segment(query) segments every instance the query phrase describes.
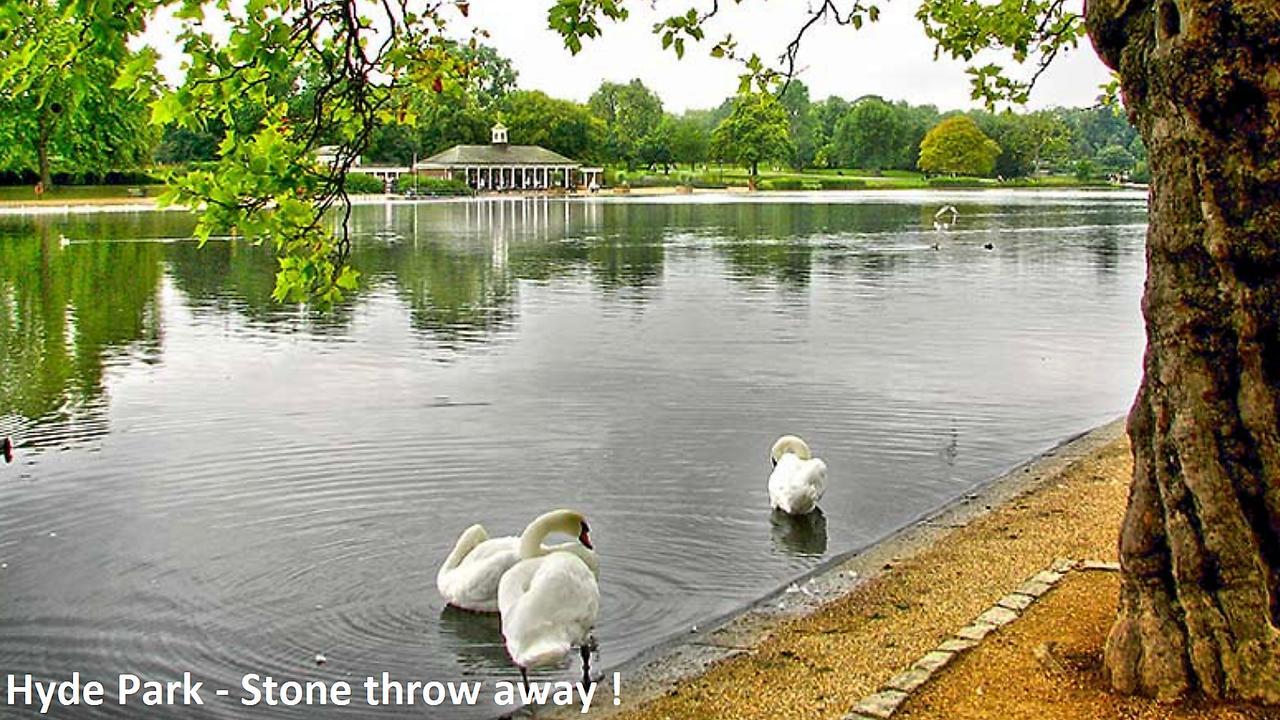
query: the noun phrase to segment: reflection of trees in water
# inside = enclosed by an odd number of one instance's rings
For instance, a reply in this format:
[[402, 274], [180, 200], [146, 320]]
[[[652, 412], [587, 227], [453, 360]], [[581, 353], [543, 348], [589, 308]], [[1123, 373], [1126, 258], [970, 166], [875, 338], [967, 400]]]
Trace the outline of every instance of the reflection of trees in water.
[[484, 342], [494, 333], [514, 323], [514, 286], [511, 276], [495, 259], [493, 245], [478, 244], [453, 248], [448, 243], [419, 240], [416, 244], [399, 244], [392, 246], [386, 252], [356, 251], [356, 265], [361, 268], [361, 260], [374, 258], [375, 254], [390, 264], [386, 269], [394, 279], [396, 291], [409, 305], [412, 327], [428, 334], [451, 350], [473, 342]]
[[731, 277], [740, 280], [771, 278], [785, 287], [802, 288], [809, 284], [814, 251], [810, 238], [829, 226], [830, 206], [763, 205], [753, 203], [732, 207], [733, 212], [722, 220], [728, 231], [726, 241], [719, 243], [716, 248], [729, 267]]
[[764, 278], [772, 278], [784, 286], [798, 288], [808, 285], [812, 268], [813, 248], [805, 242], [778, 242], [729, 243], [720, 246], [719, 250], [731, 270], [731, 277], [738, 280]]
[[276, 279], [276, 262], [271, 249], [265, 244], [257, 244], [242, 240], [213, 240], [201, 247], [193, 241], [175, 242], [167, 245], [166, 257], [174, 286], [183, 293], [194, 315], [224, 315], [232, 312], [240, 314], [251, 324], [276, 325], [294, 324], [304, 326], [308, 331], [318, 335], [339, 335], [348, 331], [352, 317], [354, 297], [327, 311], [276, 302], [272, 296]]
[[856, 264], [846, 264], [848, 253], [822, 253], [823, 248], [830, 244], [848, 245], [853, 234], [895, 233], [914, 222], [918, 207], [906, 205], [772, 203], [737, 203], [708, 207], [695, 214], [687, 206], [674, 212], [670, 220], [701, 234], [709, 234], [717, 240], [715, 248], [725, 261], [733, 279], [751, 281], [770, 278], [784, 287], [799, 289], [808, 285], [819, 257], [836, 269], [851, 267], [857, 271], [882, 272], [891, 262], [887, 255], [872, 248], [858, 248]]
[[587, 275], [603, 290], [652, 287], [661, 276], [664, 251], [661, 226], [631, 226], [625, 234], [598, 235], [594, 230], [602, 225], [602, 207], [540, 200], [496, 200], [405, 207], [400, 213], [382, 214], [368, 210], [357, 214], [354, 225], [358, 236], [353, 262], [375, 285], [386, 279], [409, 307], [414, 327], [453, 350], [488, 341], [514, 324], [519, 280], [545, 281]]
[[842, 275], [854, 275], [874, 287], [880, 286], [892, 276], [903, 271], [912, 264], [912, 258], [900, 252], [893, 252], [879, 248], [862, 248], [855, 252], [832, 254], [826, 257], [825, 263], [833, 271]]
[[[151, 362], [158, 361], [161, 332], [157, 295], [161, 276], [161, 247], [147, 243], [106, 243], [87, 241], [64, 245], [57, 230], [42, 221], [4, 231], [0, 249], [0, 414], [17, 416], [23, 424], [57, 419], [65, 426], [100, 415], [104, 368], [115, 355], [129, 354]], [[105, 430], [92, 431], [88, 421], [79, 431], [68, 427], [67, 432], [94, 436]], [[39, 439], [27, 438], [25, 444], [39, 443]]]
[[[453, 349], [485, 343], [515, 324], [520, 280], [546, 282], [561, 278], [585, 278], [606, 295], [628, 289], [625, 302], [647, 302], [662, 281], [669, 247], [690, 241], [723, 260], [733, 281], [767, 281], [785, 288], [804, 289], [818, 270], [877, 281], [924, 263], [938, 263], [941, 255], [919, 250], [934, 238], [931, 221], [937, 202], [867, 204], [762, 202], [702, 203], [629, 203], [507, 199], [394, 206], [358, 206], [352, 224], [356, 239], [353, 263], [364, 275], [366, 288], [332, 312], [317, 312], [273, 301], [276, 265], [270, 248], [242, 241], [213, 240], [201, 249], [188, 240], [149, 245], [146, 240], [186, 238], [193, 221], [183, 213], [128, 213], [76, 216], [60, 219], [56, 227], [74, 240], [67, 252], [80, 252], [80, 241], [112, 239], [95, 253], [162, 253], [173, 281], [197, 315], [235, 313], [250, 322], [318, 334], [348, 333], [353, 310], [370, 288], [390, 287], [408, 306], [414, 328]], [[1129, 204], [1001, 206], [960, 204], [961, 230], [1040, 228], [1016, 242], [1000, 242], [999, 260], [1053, 262], [1064, 253], [1089, 252], [1100, 273], [1114, 275], [1130, 248], [1125, 230], [1097, 226], [1141, 222], [1141, 208]], [[148, 275], [122, 278], [109, 272], [98, 277], [104, 296], [129, 292], [127, 285]], [[1093, 226], [1084, 242], [1056, 242], [1051, 227]], [[994, 256], [984, 252], [946, 254], [946, 262], [985, 262]], [[922, 243], [902, 245], [899, 234], [925, 229]], [[946, 234], [956, 243], [976, 244], [981, 235]], [[107, 312], [113, 302], [87, 312]]]
[[[611, 212], [604, 215], [596, 215], [602, 225], [599, 234], [586, 239], [587, 256], [592, 276], [604, 290], [615, 290], [628, 288], [642, 290], [655, 287], [662, 274], [665, 261], [664, 235], [667, 228], [643, 211], [645, 207], [626, 204], [606, 206]], [[640, 293], [638, 298], [643, 300], [646, 294]]]
[[169, 249], [167, 256], [174, 285], [186, 296], [189, 306], [198, 314], [211, 311], [222, 313], [232, 311], [239, 312], [250, 318], [269, 322], [291, 312], [290, 308], [275, 302], [271, 296], [275, 281], [275, 269], [269, 248], [248, 243], [228, 241], [211, 241], [200, 247], [194, 242], [175, 243]]
[[1091, 235], [1087, 243], [1087, 248], [1093, 259], [1093, 264], [1100, 276], [1114, 277], [1118, 274], [1119, 264], [1124, 255], [1124, 244], [1119, 228], [1100, 228]]

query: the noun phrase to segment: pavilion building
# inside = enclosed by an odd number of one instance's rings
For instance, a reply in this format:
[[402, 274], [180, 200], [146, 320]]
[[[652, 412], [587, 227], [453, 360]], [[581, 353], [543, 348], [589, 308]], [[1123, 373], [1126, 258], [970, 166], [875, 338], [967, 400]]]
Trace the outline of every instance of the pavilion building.
[[603, 169], [585, 167], [580, 163], [540, 146], [508, 144], [508, 129], [499, 122], [492, 129], [492, 142], [488, 145], [459, 145], [421, 161], [414, 167], [419, 176], [462, 180], [470, 187], [479, 191], [514, 191], [563, 189], [570, 190], [579, 187], [599, 187], [602, 182]]

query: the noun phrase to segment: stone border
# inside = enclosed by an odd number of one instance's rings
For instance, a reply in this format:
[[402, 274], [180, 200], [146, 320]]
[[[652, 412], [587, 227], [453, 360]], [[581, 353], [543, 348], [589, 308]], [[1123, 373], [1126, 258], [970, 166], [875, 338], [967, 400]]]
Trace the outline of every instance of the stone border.
[[1068, 559], [1058, 559], [1050, 567], [1031, 576], [1012, 592], [1003, 596], [973, 620], [935, 648], [921, 657], [908, 669], [891, 678], [877, 691], [859, 701], [841, 720], [886, 720], [892, 717], [907, 699], [922, 687], [960, 654], [980, 645], [983, 640], [1002, 627], [1013, 622], [1073, 570], [1119, 571], [1118, 563], [1091, 560], [1078, 562]]

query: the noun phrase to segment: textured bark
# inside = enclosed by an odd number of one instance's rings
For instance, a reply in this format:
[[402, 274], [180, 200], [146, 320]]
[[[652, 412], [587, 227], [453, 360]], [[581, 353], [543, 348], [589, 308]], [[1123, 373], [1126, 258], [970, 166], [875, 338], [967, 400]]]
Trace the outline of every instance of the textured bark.
[[1092, 0], [1087, 7], [1087, 28], [1102, 58], [1120, 74], [1126, 106], [1147, 144], [1152, 172], [1147, 279], [1143, 306], [1148, 339], [1142, 385], [1128, 420], [1136, 468], [1120, 540], [1122, 587], [1118, 617], [1106, 644], [1106, 668], [1116, 690], [1171, 700], [1192, 692], [1271, 703], [1280, 702], [1280, 317], [1280, 0]]

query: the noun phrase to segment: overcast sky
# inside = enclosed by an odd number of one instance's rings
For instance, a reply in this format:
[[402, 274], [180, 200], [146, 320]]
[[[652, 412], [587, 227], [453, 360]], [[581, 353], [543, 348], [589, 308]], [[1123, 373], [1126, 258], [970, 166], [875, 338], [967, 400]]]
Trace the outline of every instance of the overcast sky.
[[[624, 82], [637, 77], [661, 96], [668, 111], [713, 107], [736, 90], [739, 65], [707, 56], [710, 45], [690, 47], [682, 61], [661, 48], [651, 29], [656, 21], [688, 7], [690, 0], [655, 0], [629, 0], [630, 20], [606, 26], [604, 36], [590, 42], [577, 57], [567, 53], [559, 36], [547, 29], [546, 12], [551, 0], [472, 0], [471, 20], [492, 34], [488, 42], [515, 63], [521, 88], [541, 90], [557, 97], [585, 101], [603, 80]], [[913, 14], [917, 4], [906, 0], [885, 0], [880, 21], [857, 30], [833, 24], [815, 27], [806, 37], [799, 64], [814, 101], [834, 94], [852, 100], [869, 93], [918, 104], [931, 103], [942, 109], [975, 107], [963, 63], [933, 59], [933, 48]], [[775, 59], [795, 34], [806, 13], [809, 0], [749, 0], [739, 5], [725, 3], [721, 14], [709, 28], [709, 41], [732, 31], [744, 55], [754, 51], [767, 59]], [[1109, 75], [1085, 39], [1080, 48], [1064, 56], [1042, 77], [1031, 100], [1031, 107], [1092, 105]], [[172, 48], [173, 21], [161, 19], [154, 24], [147, 38], [160, 49]], [[171, 78], [176, 76], [178, 59], [170, 50], [162, 65]]]

